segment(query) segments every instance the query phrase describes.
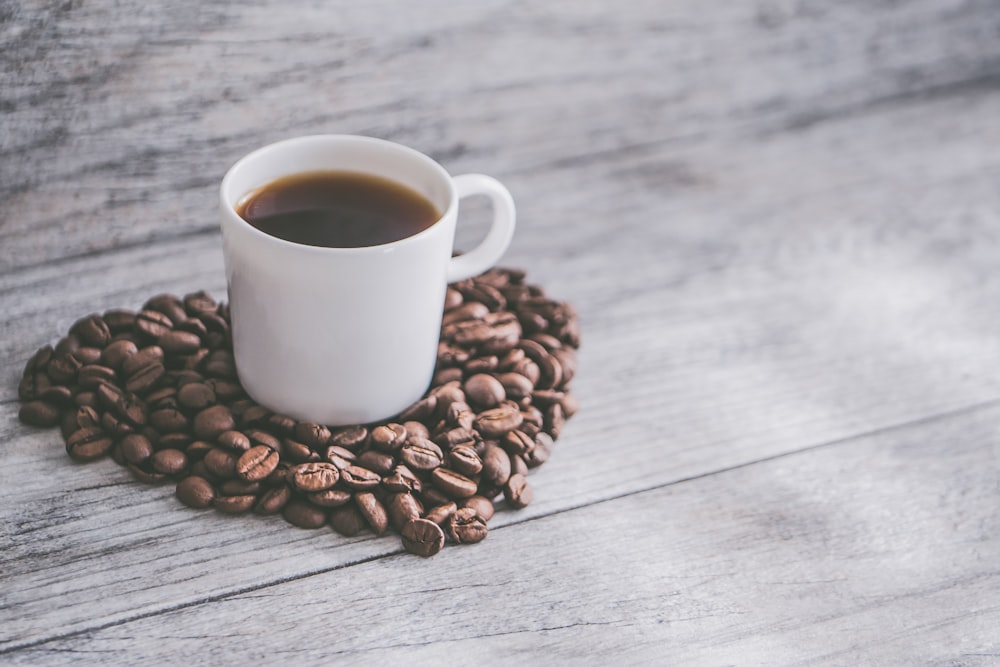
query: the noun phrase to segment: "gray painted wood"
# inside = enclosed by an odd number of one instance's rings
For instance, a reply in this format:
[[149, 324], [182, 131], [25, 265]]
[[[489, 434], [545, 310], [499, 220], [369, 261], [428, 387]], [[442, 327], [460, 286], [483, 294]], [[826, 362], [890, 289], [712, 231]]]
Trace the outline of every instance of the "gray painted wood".
[[[223, 662], [286, 655], [298, 661], [398, 662], [607, 662], [610, 658], [716, 664], [868, 663], [989, 664], [997, 659], [997, 420], [999, 412], [1000, 189], [1000, 6], [989, 1], [877, 3], [751, 2], [518, 3], [474, 3], [185, 3], [27, 3], [0, 6], [0, 305], [4, 314], [0, 351], [0, 664]], [[205, 287], [222, 298], [225, 288], [215, 214], [217, 183], [229, 162], [268, 140], [315, 132], [365, 132], [429, 151], [453, 172], [484, 171], [505, 180], [519, 204], [520, 228], [505, 261], [581, 311], [584, 342], [575, 390], [582, 404], [546, 466], [532, 476], [537, 500], [524, 511], [499, 513], [483, 545], [449, 549], [427, 562], [402, 554], [397, 539], [296, 530], [276, 519], [234, 518], [182, 508], [167, 488], [142, 487], [111, 462], [75, 466], [65, 457], [57, 435], [17, 424], [15, 382], [26, 358], [86, 313]], [[475, 240], [478, 209], [473, 205], [459, 244]], [[267, 645], [247, 636], [267, 628]]]

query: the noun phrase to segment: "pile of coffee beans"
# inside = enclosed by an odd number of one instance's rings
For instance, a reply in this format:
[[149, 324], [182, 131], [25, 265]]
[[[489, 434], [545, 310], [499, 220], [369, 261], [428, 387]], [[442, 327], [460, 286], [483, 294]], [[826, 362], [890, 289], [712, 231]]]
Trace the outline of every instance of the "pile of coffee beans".
[[518, 270], [496, 269], [448, 287], [435, 376], [426, 396], [387, 422], [334, 428], [277, 414], [249, 399], [239, 382], [232, 352], [228, 309], [203, 291], [184, 296], [160, 295], [149, 299], [139, 311], [115, 310], [79, 319], [55, 346], [44, 346], [27, 362], [19, 388], [21, 422], [40, 427], [60, 427], [69, 457], [82, 463], [109, 456], [144, 483], [176, 483], [176, 498], [191, 508], [211, 508], [227, 514], [280, 514], [297, 527], [316, 529], [328, 525], [347, 537], [368, 529], [379, 535], [394, 528], [408, 552], [432, 557], [449, 541], [460, 545], [484, 540], [498, 500], [517, 510], [533, 499], [527, 473], [547, 460], [565, 422], [578, 408], [569, 390], [575, 371], [579, 333], [577, 316], [570, 305], [550, 299]]

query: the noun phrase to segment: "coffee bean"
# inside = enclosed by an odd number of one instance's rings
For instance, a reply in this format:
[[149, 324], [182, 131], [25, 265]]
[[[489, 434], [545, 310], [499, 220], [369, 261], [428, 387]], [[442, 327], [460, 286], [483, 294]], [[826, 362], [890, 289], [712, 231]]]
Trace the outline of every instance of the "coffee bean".
[[352, 465], [339, 471], [341, 481], [344, 486], [353, 490], [364, 491], [373, 489], [379, 485], [381, 481], [381, 477], [378, 473], [358, 465]]
[[[165, 375], [165, 369], [162, 363], [157, 361], [153, 361], [140, 368], [130, 375], [124, 384], [127, 391], [141, 395], [149, 393], [160, 384]], [[132, 356], [138, 358], [139, 354]], [[127, 364], [129, 360], [125, 362]]]
[[195, 416], [193, 424], [193, 431], [196, 438], [207, 440], [214, 440], [223, 432], [235, 429], [235, 421], [228, 407], [221, 405], [216, 405], [204, 409]]
[[203, 367], [206, 374], [215, 378], [230, 379], [236, 379], [237, 375], [235, 366], [235, 362], [231, 353], [227, 350], [222, 349], [218, 349], [213, 351], [205, 358]]
[[135, 324], [135, 330], [148, 340], [157, 340], [164, 334], [173, 329], [173, 321], [166, 315], [158, 311], [146, 309], [139, 312], [136, 317]]
[[148, 422], [153, 428], [162, 433], [172, 433], [186, 430], [189, 426], [189, 420], [183, 413], [176, 409], [170, 408], [153, 411], [148, 418]]
[[150, 465], [154, 471], [168, 475], [176, 475], [184, 471], [187, 467], [188, 462], [185, 453], [177, 449], [168, 448], [157, 451], [150, 457]]
[[327, 448], [325, 456], [326, 460], [331, 463], [340, 470], [342, 470], [354, 464], [357, 457], [352, 451], [336, 445], [332, 445]]
[[199, 509], [207, 508], [211, 506], [216, 494], [212, 484], [206, 479], [202, 477], [194, 475], [190, 475], [179, 481], [177, 485], [175, 493], [177, 498], [184, 504], [189, 507]]
[[132, 464], [127, 464], [127, 467], [135, 479], [143, 483], [152, 485], [164, 483], [168, 480], [168, 476], [164, 474]]
[[475, 428], [486, 438], [499, 438], [508, 432], [517, 428], [523, 420], [523, 416], [514, 404], [506, 403], [502, 406], [481, 412], [475, 420]]
[[490, 312], [488, 307], [483, 303], [472, 301], [449, 310], [444, 315], [442, 319], [442, 325], [445, 326], [458, 322], [472, 320], [481, 320]]
[[305, 495], [309, 502], [321, 507], [332, 508], [341, 506], [351, 501], [354, 493], [342, 489], [333, 488], [310, 493]]
[[238, 458], [235, 454], [219, 447], [214, 447], [206, 452], [202, 460], [208, 471], [218, 478], [224, 480], [236, 477], [236, 465]]
[[403, 545], [406, 550], [422, 557], [429, 557], [438, 553], [444, 545], [444, 534], [441, 528], [435, 523], [422, 519], [412, 519], [405, 524], [401, 531]]
[[292, 492], [291, 487], [286, 484], [281, 484], [267, 490], [261, 494], [254, 507], [254, 512], [260, 515], [273, 515], [279, 513], [290, 500], [292, 497]]
[[561, 403], [554, 403], [546, 409], [543, 429], [553, 438], [558, 438], [560, 435], [565, 424], [565, 418]]
[[117, 340], [109, 343], [101, 352], [100, 360], [102, 364], [118, 371], [122, 370], [122, 365], [127, 358], [137, 353], [138, 349], [137, 345], [131, 340]]
[[402, 424], [393, 423], [377, 426], [372, 430], [370, 440], [372, 447], [385, 452], [397, 452], [406, 441], [408, 435], [406, 429]]
[[53, 383], [68, 385], [75, 382], [78, 372], [82, 365], [72, 354], [66, 354], [53, 357], [46, 367], [46, 373]]
[[241, 479], [230, 479], [222, 481], [219, 485], [219, 490], [222, 495], [232, 496], [239, 495], [256, 495], [260, 493], [261, 487], [261, 482], [249, 481]]
[[93, 461], [106, 455], [111, 449], [113, 445], [113, 440], [99, 428], [85, 428], [77, 431], [66, 440], [66, 450], [70, 457], [79, 462]]
[[450, 368], [440, 368], [435, 374], [432, 380], [432, 385], [439, 385], [462, 380], [464, 374], [462, 369], [457, 367]]
[[[251, 442], [249, 437], [240, 431], [232, 430], [223, 432], [216, 437], [216, 442], [223, 447], [238, 452], [245, 452], [252, 448]], [[269, 449], [275, 449], [272, 447], [266, 447]]]
[[30, 425], [44, 428], [48, 428], [57, 425], [60, 419], [60, 412], [58, 408], [50, 403], [40, 400], [36, 400], [25, 403], [20, 407], [18, 415], [21, 422]]
[[70, 332], [75, 335], [86, 345], [102, 348], [110, 342], [111, 336], [110, 330], [106, 322], [100, 317], [96, 315], [92, 315], [79, 320], [72, 325]]
[[507, 372], [499, 375], [498, 378], [505, 391], [505, 395], [512, 400], [519, 401], [532, 397], [532, 393], [534, 388], [533, 384], [526, 376], [513, 372]]
[[360, 513], [375, 535], [382, 535], [388, 527], [389, 522], [387, 512], [385, 507], [372, 492], [359, 492], [354, 495], [354, 499]]
[[472, 430], [476, 416], [469, 405], [463, 402], [454, 402], [448, 408], [446, 415], [446, 420], [448, 424], [468, 430]]
[[267, 423], [270, 430], [277, 434], [288, 435], [292, 435], [298, 423], [296, 420], [286, 415], [276, 414], [272, 414], [267, 418]]
[[430, 435], [428, 427], [421, 422], [417, 421], [404, 421], [403, 425], [407, 432], [407, 439], [420, 438], [428, 439]]
[[246, 512], [253, 508], [257, 498], [255, 495], [248, 494], [244, 495], [230, 496], [216, 496], [212, 502], [213, 507], [220, 512], [228, 514], [241, 514]]
[[487, 408], [495, 408], [507, 397], [504, 387], [498, 379], [491, 375], [480, 373], [471, 376], [465, 381], [464, 392], [472, 405], [482, 409]]
[[482, 517], [472, 508], [460, 508], [449, 518], [445, 525], [449, 537], [457, 544], [469, 544], [481, 542], [487, 536], [488, 530], [486, 520]]
[[421, 471], [428, 471], [438, 467], [443, 463], [443, 454], [439, 446], [425, 438], [412, 436], [400, 450], [400, 458], [410, 469]]
[[441, 467], [432, 471], [431, 476], [432, 483], [446, 495], [452, 498], [463, 499], [475, 495], [479, 485], [473, 480], [453, 470]]
[[473, 448], [466, 446], [459, 446], [452, 449], [448, 455], [448, 463], [452, 469], [467, 476], [474, 476], [479, 474], [482, 470], [483, 466], [483, 462]]
[[357, 508], [354, 504], [348, 504], [331, 510], [329, 518], [329, 522], [335, 531], [346, 537], [351, 537], [356, 535], [367, 527], [367, 523]]
[[511, 475], [518, 474], [526, 476], [530, 470], [525, 462], [525, 455], [514, 455], [509, 457], [511, 473]]
[[495, 445], [492, 445], [486, 448], [482, 457], [483, 463], [481, 473], [482, 479], [496, 486], [502, 486], [507, 482], [511, 474], [511, 458], [505, 450]]
[[513, 474], [504, 486], [504, 496], [506, 501], [512, 508], [519, 509], [527, 506], [531, 502], [533, 495], [531, 488], [523, 474]]
[[410, 493], [392, 493], [386, 501], [385, 506], [392, 526], [398, 533], [404, 525], [411, 519], [419, 518], [423, 512], [422, 504]]
[[133, 330], [136, 317], [135, 312], [130, 310], [122, 309], [113, 309], [105, 312], [102, 316], [102, 318], [109, 328], [113, 335]]
[[152, 456], [155, 450], [151, 442], [146, 436], [139, 433], [132, 433], [124, 436], [120, 442], [120, 449], [125, 460], [134, 464], [142, 464]]
[[292, 469], [291, 482], [294, 486], [302, 491], [309, 492], [321, 491], [333, 487], [341, 479], [341, 472], [332, 464], [325, 462], [311, 462], [297, 465]]
[[282, 510], [282, 514], [286, 521], [300, 528], [313, 529], [317, 529], [325, 525], [327, 518], [326, 512], [321, 508], [303, 501], [292, 499], [286, 503]]
[[493, 517], [495, 510], [493, 503], [489, 498], [481, 495], [475, 495], [468, 498], [463, 501], [463, 507], [473, 509], [484, 521], [488, 521]]
[[434, 414], [437, 402], [435, 397], [431, 395], [425, 397], [418, 401], [402, 412], [399, 416], [400, 421], [405, 422], [413, 420], [418, 421], [429, 417]]
[[168, 354], [174, 354], [178, 355], [191, 354], [197, 351], [201, 346], [201, 339], [196, 333], [180, 330], [171, 330], [163, 333], [158, 337], [157, 344]]
[[[301, 422], [295, 425], [293, 432], [297, 439], [313, 449], [317, 449], [323, 447], [331, 438], [331, 431], [325, 426], [313, 423]], [[333, 444], [342, 444], [338, 442]]]
[[440, 525], [447, 521], [458, 509], [457, 504], [453, 501], [445, 499], [444, 502], [435, 505], [427, 511], [423, 518], [436, 524]]
[[382, 475], [388, 474], [394, 467], [396, 463], [393, 455], [375, 450], [366, 450], [359, 455], [356, 459], [357, 465]]
[[430, 485], [426, 485], [419, 494], [419, 498], [425, 506], [433, 508], [440, 505], [446, 505], [453, 502], [451, 498], [439, 490], [435, 487]]
[[414, 493], [419, 493], [422, 489], [422, 481], [405, 465], [397, 465], [389, 475], [383, 478], [382, 483], [385, 488], [393, 492]]
[[99, 348], [87, 346], [88, 347], [81, 347], [71, 354], [84, 366], [94, 364], [99, 364], [102, 354], [102, 350]]
[[259, 481], [269, 476], [276, 468], [280, 458], [278, 452], [268, 447], [258, 445], [249, 449], [242, 454], [237, 461], [235, 468], [236, 473], [239, 478], [249, 481]]
[[248, 429], [243, 433], [248, 439], [251, 446], [264, 446], [280, 452], [282, 449], [282, 443], [277, 437], [266, 431], [259, 429]]
[[182, 300], [184, 309], [189, 315], [194, 316], [204, 313], [214, 313], [218, 305], [212, 296], [203, 290], [185, 295]]
[[447, 312], [461, 305], [464, 299], [459, 291], [454, 289], [455, 288], [447, 287], [444, 305], [444, 311]]

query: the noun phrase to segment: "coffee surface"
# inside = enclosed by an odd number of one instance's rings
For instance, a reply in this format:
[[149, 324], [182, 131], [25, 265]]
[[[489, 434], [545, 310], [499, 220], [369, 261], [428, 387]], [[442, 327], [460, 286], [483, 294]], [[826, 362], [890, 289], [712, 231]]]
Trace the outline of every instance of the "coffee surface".
[[394, 242], [425, 230], [440, 218], [440, 213], [432, 202], [408, 187], [380, 176], [350, 171], [314, 171], [284, 177], [246, 194], [235, 207], [238, 215], [258, 229], [270, 235], [290, 242], [321, 247], [352, 248], [374, 246]]

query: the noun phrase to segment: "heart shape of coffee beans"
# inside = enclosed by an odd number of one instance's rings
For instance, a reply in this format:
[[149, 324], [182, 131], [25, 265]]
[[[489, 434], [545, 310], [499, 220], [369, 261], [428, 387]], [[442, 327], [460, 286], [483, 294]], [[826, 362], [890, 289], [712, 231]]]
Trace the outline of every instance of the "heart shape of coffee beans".
[[40, 427], [60, 427], [70, 458], [84, 463], [109, 456], [144, 483], [176, 483], [176, 497], [189, 508], [214, 508], [226, 514], [279, 514], [297, 527], [316, 529], [328, 524], [347, 537], [368, 529], [379, 535], [394, 528], [407, 551], [423, 556], [434, 556], [446, 543], [467, 544], [484, 540], [498, 499], [514, 510], [525, 507], [533, 499], [527, 473], [546, 462], [565, 423], [578, 408], [569, 390], [575, 371], [580, 326], [571, 305], [548, 298], [540, 287], [526, 284], [523, 270], [495, 269], [448, 287], [435, 375], [430, 390], [417, 402], [388, 422], [333, 428], [275, 414], [248, 397], [239, 382], [232, 353], [228, 308], [203, 291], [184, 296], [158, 295], [148, 300], [139, 311], [113, 310], [79, 319], [56, 345], [40, 348], [27, 363], [19, 386], [21, 422]]

